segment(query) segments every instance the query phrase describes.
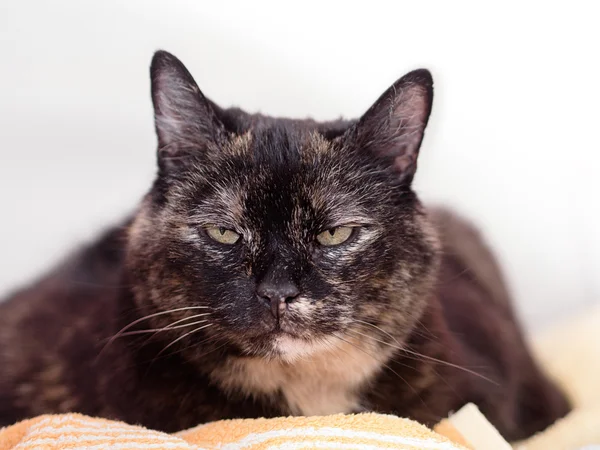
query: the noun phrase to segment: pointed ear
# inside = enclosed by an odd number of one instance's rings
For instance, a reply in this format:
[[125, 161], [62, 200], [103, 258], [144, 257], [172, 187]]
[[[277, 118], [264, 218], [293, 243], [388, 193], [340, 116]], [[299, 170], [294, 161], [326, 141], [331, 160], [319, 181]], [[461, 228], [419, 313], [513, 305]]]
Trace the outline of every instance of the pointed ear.
[[359, 120], [349, 132], [349, 137], [360, 150], [371, 152], [374, 156], [386, 159], [397, 174], [402, 182], [410, 183], [416, 171], [417, 159], [419, 151], [431, 110], [433, 97], [433, 82], [430, 72], [424, 69], [420, 69], [409, 73], [394, 83], [373, 105]]
[[155, 117], [155, 125], [158, 138], [158, 159], [161, 167], [175, 164], [191, 154], [205, 150], [207, 146], [217, 143], [223, 131], [223, 126], [217, 118], [209, 102], [199, 89], [192, 76], [182, 63], [173, 55], [164, 51], [157, 51], [153, 57], [150, 70], [152, 95]]

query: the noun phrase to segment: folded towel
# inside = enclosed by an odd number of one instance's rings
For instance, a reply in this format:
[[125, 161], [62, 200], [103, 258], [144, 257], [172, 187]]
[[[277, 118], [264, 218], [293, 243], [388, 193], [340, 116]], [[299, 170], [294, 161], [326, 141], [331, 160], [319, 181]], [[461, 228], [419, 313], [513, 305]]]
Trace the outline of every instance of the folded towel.
[[77, 414], [47, 415], [27, 420], [0, 430], [0, 450], [67, 449], [73, 450], [128, 449], [162, 449], [185, 450], [216, 449], [225, 450], [250, 449], [354, 449], [358, 450], [403, 449], [467, 450], [463, 447], [411, 420], [380, 414], [366, 413], [354, 415], [335, 415], [323, 417], [296, 417], [269, 419], [246, 419], [219, 421], [200, 426], [172, 435], [114, 421], [89, 417]]

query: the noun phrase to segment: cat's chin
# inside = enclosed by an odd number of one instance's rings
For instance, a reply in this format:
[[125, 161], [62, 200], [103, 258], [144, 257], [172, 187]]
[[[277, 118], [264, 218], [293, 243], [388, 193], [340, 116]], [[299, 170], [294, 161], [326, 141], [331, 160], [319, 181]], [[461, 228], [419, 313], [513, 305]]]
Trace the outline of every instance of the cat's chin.
[[272, 346], [277, 358], [287, 362], [293, 362], [299, 359], [308, 357], [315, 354], [331, 350], [336, 347], [337, 340], [332, 337], [323, 338], [316, 340], [308, 340], [296, 337], [291, 334], [283, 332], [278, 332], [273, 334]]

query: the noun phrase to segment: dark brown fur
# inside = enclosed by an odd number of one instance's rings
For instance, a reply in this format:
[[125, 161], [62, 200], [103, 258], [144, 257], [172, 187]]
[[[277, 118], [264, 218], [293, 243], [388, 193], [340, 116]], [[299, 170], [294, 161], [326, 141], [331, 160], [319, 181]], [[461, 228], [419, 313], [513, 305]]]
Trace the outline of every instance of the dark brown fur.
[[[527, 350], [495, 259], [472, 227], [448, 212], [424, 210], [410, 187], [432, 99], [431, 76], [418, 70], [395, 83], [358, 122], [320, 123], [249, 115], [237, 109], [223, 110], [203, 97], [187, 71], [173, 56], [160, 52], [152, 63], [153, 93], [159, 142], [159, 175], [133, 218], [70, 258], [55, 271], [0, 305], [0, 425], [42, 413], [77, 411], [173, 431], [221, 418], [322, 414], [371, 410], [411, 417], [430, 425], [467, 402], [475, 402], [507, 438], [519, 439], [544, 428], [569, 411], [568, 403], [537, 367]], [[294, 285], [300, 294], [280, 305], [285, 314], [277, 316], [257, 291], [266, 280], [275, 287]], [[346, 224], [356, 226], [348, 242], [332, 248], [318, 246], [314, 238], [321, 231]], [[212, 241], [204, 231], [214, 225], [237, 231], [241, 241], [229, 246]]]

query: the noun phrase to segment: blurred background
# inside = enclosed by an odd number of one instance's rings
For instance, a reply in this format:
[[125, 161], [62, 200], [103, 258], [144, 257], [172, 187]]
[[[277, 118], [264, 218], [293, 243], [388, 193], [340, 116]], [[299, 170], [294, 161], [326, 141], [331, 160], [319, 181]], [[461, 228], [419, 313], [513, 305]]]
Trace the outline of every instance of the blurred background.
[[403, 2], [224, 2], [124, 0], [83, 1], [73, 0], [0, 0], [0, 297], [41, 273], [69, 251], [132, 211], [154, 176], [155, 148], [148, 71], [153, 51], [160, 48], [173, 52], [187, 65], [204, 93], [222, 106], [236, 105], [253, 112], [321, 119], [358, 116], [396, 79], [413, 68], [428, 67], [435, 78], [434, 113], [423, 145], [415, 188], [427, 202], [450, 205], [477, 223], [499, 254], [522, 318], [530, 330], [536, 330], [600, 302], [600, 112], [599, 8], [592, 2], [546, 3], [526, 2]]

